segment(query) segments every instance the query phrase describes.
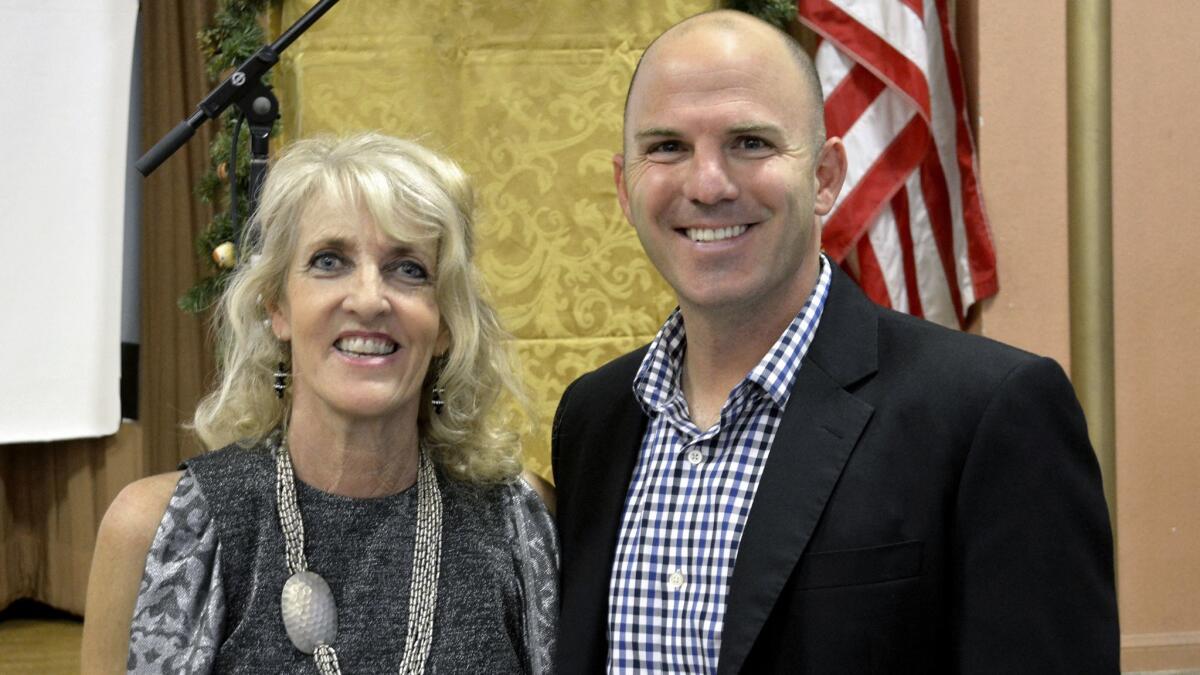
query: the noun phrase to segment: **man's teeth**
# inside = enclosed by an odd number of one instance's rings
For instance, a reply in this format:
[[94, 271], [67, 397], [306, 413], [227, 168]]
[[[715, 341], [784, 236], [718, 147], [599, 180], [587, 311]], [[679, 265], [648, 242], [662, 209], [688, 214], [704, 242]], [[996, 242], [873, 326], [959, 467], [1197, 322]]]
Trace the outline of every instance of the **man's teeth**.
[[740, 235], [748, 229], [748, 225], [739, 225], [720, 228], [690, 228], [686, 230], [686, 234], [692, 241], [701, 242], [708, 242], [719, 241], [735, 237]]
[[395, 342], [386, 339], [358, 337], [340, 338], [335, 344], [336, 348], [347, 353], [366, 355], [387, 355], [395, 352], [398, 346]]

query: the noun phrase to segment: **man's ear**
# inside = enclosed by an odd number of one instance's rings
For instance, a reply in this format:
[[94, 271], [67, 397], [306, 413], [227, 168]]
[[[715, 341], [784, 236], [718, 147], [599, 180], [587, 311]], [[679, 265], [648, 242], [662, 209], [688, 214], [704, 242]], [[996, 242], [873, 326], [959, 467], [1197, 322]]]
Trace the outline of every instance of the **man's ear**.
[[816, 215], [823, 216], [829, 213], [833, 208], [846, 176], [847, 168], [847, 158], [842, 140], [838, 137], [828, 138], [822, 147], [816, 161], [815, 172], [816, 191], [814, 197], [814, 211]]
[[626, 220], [631, 223], [633, 222], [630, 212], [628, 194], [626, 189], [624, 177], [625, 163], [625, 159], [623, 153], [616, 153], [613, 157], [613, 162], [614, 180], [616, 185], [618, 200]]

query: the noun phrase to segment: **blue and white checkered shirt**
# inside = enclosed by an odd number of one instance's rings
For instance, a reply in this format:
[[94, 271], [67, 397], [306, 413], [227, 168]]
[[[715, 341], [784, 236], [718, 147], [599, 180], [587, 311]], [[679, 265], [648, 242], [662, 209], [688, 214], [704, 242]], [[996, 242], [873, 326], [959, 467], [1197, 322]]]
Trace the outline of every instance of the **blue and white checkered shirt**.
[[703, 431], [692, 423], [680, 384], [685, 342], [684, 325], [678, 311], [672, 313], [652, 343], [634, 380], [634, 391], [649, 420], [626, 499], [609, 589], [608, 670], [614, 673], [715, 673], [720, 649], [727, 592], [742, 533], [772, 443], [803, 358], [817, 329], [831, 282], [831, 263], [822, 256], [819, 280], [802, 309], [766, 355], [731, 392], [715, 425]]

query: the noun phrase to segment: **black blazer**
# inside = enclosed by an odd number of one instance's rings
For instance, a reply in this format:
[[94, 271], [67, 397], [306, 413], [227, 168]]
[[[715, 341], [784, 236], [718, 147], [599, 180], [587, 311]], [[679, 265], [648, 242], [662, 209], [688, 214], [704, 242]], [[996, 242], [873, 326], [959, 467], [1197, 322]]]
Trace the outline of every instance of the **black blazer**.
[[[718, 673], [1117, 673], [1119, 636], [1113, 577], [1111, 532], [1098, 467], [1072, 387], [1056, 362], [884, 309], [872, 304], [836, 267], [830, 296], [777, 433], [749, 515], [730, 582]], [[562, 561], [559, 671], [565, 673], [603, 673], [607, 654], [607, 593], [623, 503], [647, 421], [632, 393], [632, 380], [645, 352], [644, 347], [576, 380], [564, 394], [555, 417], [552, 436]]]

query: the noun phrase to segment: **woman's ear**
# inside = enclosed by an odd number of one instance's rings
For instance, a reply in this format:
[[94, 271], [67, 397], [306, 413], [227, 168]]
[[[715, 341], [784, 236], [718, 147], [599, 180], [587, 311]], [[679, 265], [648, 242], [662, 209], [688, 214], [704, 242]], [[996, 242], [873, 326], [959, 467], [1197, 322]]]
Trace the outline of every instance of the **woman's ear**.
[[435, 345], [434, 353], [436, 358], [441, 358], [446, 356], [450, 347], [451, 341], [451, 337], [449, 329], [443, 321], [441, 323]]
[[290, 315], [285, 302], [278, 305], [268, 305], [267, 309], [272, 331], [276, 338], [283, 342], [290, 341], [292, 336], [290, 322]]

